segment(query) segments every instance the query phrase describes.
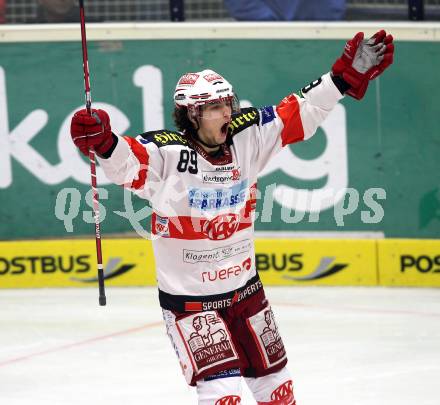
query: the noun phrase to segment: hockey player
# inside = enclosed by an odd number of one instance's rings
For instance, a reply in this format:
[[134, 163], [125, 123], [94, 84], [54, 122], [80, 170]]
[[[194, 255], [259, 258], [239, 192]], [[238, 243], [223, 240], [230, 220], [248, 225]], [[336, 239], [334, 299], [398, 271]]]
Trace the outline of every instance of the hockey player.
[[240, 109], [231, 84], [220, 75], [211, 70], [184, 74], [178, 82], [174, 94], [175, 109], [174, 120], [179, 131], [161, 130], [144, 133], [135, 138], [118, 136], [112, 132], [108, 115], [104, 110], [94, 110], [90, 116], [85, 110], [77, 111], [72, 118], [71, 133], [73, 141], [86, 156], [89, 148], [94, 148], [106, 176], [115, 183], [129, 188], [153, 204], [152, 229], [160, 303], [169, 336], [187, 383], [197, 387], [198, 403], [204, 405], [240, 404], [242, 376], [245, 380], [259, 405], [295, 405], [291, 378], [286, 368], [287, 356], [277, 324], [255, 267], [253, 239], [253, 213], [255, 209], [257, 176], [267, 162], [284, 146], [310, 138], [338, 101], [346, 94], [358, 99], [363, 97], [370, 81], [382, 73], [392, 62], [394, 49], [392, 36], [380, 31], [366, 41], [362, 32], [346, 43], [343, 55], [335, 62], [331, 71], [301, 90], [299, 94], [288, 95], [276, 106]]

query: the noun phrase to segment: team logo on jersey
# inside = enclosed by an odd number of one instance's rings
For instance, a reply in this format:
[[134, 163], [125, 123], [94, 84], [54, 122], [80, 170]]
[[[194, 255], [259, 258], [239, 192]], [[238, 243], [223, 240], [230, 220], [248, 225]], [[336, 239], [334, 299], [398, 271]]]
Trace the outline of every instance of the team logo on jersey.
[[247, 189], [248, 183], [247, 179], [240, 183], [228, 188], [219, 188], [215, 189], [203, 188], [204, 189], [195, 188], [189, 189], [189, 206], [203, 211], [216, 211], [224, 208], [228, 208], [236, 206], [240, 204], [245, 203], [247, 195]]
[[233, 213], [219, 215], [211, 220], [206, 222], [203, 227], [203, 232], [209, 239], [214, 240], [223, 240], [227, 239], [233, 235], [237, 230], [239, 226], [240, 222], [238, 215]]
[[238, 181], [241, 176], [240, 170], [238, 168], [234, 168], [230, 170], [226, 170], [218, 171], [220, 170], [210, 171], [202, 171], [202, 179], [203, 183], [220, 184], [228, 183], [232, 181]]

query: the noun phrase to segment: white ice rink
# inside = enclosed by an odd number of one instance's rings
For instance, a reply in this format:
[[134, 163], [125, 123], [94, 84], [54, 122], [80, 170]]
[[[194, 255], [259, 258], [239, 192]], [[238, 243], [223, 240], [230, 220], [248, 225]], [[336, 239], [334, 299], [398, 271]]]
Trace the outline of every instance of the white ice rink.
[[[96, 289], [0, 290], [0, 405], [115, 405], [196, 404], [195, 392], [186, 385], [164, 329], [155, 288], [109, 289], [107, 293], [108, 306], [99, 308]], [[294, 378], [295, 392], [298, 405], [440, 405], [440, 289], [330, 288], [265, 288], [271, 301], [289, 357], [289, 368]], [[244, 386], [243, 404], [254, 404], [250, 394]]]

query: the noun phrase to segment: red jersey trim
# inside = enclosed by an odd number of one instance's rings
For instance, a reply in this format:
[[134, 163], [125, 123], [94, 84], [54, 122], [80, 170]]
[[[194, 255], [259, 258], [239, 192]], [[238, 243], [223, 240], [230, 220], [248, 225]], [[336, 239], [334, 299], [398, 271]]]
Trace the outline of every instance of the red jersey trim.
[[217, 240], [223, 240], [227, 239], [237, 232], [252, 226], [253, 222], [252, 212], [256, 207], [256, 185], [254, 184], [250, 189], [250, 199], [247, 200], [245, 205], [238, 214], [232, 213], [226, 213], [220, 214], [213, 218], [209, 219], [202, 217], [181, 216], [169, 217], [162, 217], [153, 212], [151, 226], [151, 230], [152, 234], [168, 238], [192, 240], [206, 239]]
[[278, 116], [280, 117], [284, 125], [284, 127], [281, 133], [282, 142], [282, 146], [294, 143], [304, 139], [304, 131], [301, 119], [300, 113], [300, 109], [298, 101], [295, 95], [291, 94], [283, 99], [280, 103], [276, 108]]
[[[201, 239], [222, 240], [227, 239], [237, 232], [252, 226], [252, 220], [249, 218], [245, 218], [240, 215], [232, 214], [225, 214], [217, 216], [211, 221], [205, 218], [198, 218], [189, 216], [161, 217], [154, 213], [152, 214], [152, 234], [164, 237], [176, 239], [197, 240]], [[223, 220], [219, 218], [218, 223], [222, 224], [216, 229], [212, 222], [221, 216], [224, 216]]]
[[128, 187], [136, 189], [141, 189], [145, 184], [147, 178], [147, 174], [149, 158], [148, 154], [146, 150], [135, 138], [127, 137], [123, 137], [125, 141], [129, 144], [131, 150], [139, 161], [140, 165], [140, 168], [138, 172], [138, 179], [132, 181], [132, 182]]

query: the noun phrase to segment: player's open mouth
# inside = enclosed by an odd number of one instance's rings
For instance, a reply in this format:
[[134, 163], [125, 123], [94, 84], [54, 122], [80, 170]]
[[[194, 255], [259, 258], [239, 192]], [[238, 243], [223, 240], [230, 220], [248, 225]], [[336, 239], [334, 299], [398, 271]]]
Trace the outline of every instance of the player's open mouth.
[[221, 130], [221, 134], [224, 136], [226, 136], [228, 131], [229, 123], [230, 122], [226, 122], [223, 126], [222, 124]]

